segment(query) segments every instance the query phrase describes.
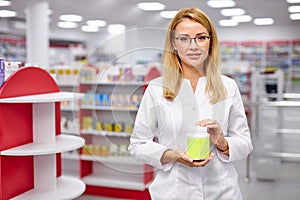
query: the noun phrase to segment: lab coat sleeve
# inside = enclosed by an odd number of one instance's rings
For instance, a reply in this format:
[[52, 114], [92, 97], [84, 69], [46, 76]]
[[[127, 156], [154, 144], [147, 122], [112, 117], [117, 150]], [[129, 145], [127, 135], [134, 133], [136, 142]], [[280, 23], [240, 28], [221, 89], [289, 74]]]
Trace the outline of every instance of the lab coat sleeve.
[[246, 159], [248, 155], [252, 152], [253, 148], [250, 135], [250, 131], [248, 125], [247, 119], [241, 95], [235, 82], [234, 83], [233, 103], [229, 113], [227, 135], [225, 138], [228, 142], [229, 148], [229, 156], [217, 151], [217, 153], [220, 159], [226, 162], [235, 161], [239, 160]]
[[[130, 143], [128, 148], [129, 152], [136, 160], [141, 161], [146, 164], [149, 164], [159, 169], [163, 169], [165, 167], [170, 168], [170, 164], [162, 165], [160, 160], [163, 154], [168, 148], [165, 146], [154, 141], [154, 139], [156, 136], [156, 128], [157, 120], [155, 108], [155, 97], [151, 93], [151, 89], [152, 85], [150, 84], [145, 92], [138, 111], [135, 122], [134, 129], [132, 135], [130, 139]], [[156, 87], [152, 89], [157, 89]]]

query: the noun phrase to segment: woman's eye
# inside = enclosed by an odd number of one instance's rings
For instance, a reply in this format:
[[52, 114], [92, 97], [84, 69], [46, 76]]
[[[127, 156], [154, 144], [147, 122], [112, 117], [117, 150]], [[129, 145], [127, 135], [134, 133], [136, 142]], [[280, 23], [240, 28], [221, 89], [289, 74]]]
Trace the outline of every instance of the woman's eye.
[[180, 39], [182, 42], [186, 42], [190, 39], [187, 37], [180, 37]]
[[197, 39], [201, 41], [206, 39], [206, 36], [201, 36], [197, 37]]

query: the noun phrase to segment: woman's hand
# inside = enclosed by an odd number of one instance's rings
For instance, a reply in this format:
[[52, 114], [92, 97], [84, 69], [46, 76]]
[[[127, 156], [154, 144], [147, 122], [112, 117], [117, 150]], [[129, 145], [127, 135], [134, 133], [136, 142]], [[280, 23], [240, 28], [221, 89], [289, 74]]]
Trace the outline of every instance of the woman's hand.
[[190, 167], [202, 167], [206, 165], [212, 158], [214, 156], [212, 152], [209, 157], [202, 161], [198, 162], [193, 161], [185, 152], [182, 152], [178, 150], [168, 150], [166, 151], [165, 151], [161, 159], [161, 161], [164, 165], [164, 163], [173, 162], [177, 162], [181, 163]]
[[228, 143], [226, 139], [224, 137], [222, 129], [218, 122], [215, 120], [207, 119], [205, 119], [200, 121], [196, 124], [198, 125], [207, 127], [207, 130], [210, 135], [210, 139], [212, 143], [216, 145], [217, 149], [224, 151], [228, 149]]

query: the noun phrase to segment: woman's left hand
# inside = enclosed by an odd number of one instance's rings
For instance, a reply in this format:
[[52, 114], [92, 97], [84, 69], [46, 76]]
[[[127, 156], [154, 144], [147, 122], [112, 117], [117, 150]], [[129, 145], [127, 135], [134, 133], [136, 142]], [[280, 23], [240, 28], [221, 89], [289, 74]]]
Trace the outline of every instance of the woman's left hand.
[[215, 144], [218, 149], [223, 150], [228, 149], [228, 145], [227, 141], [224, 137], [222, 129], [220, 125], [216, 120], [209, 119], [205, 119], [198, 122], [197, 121], [197, 125], [203, 126], [208, 128], [207, 129], [207, 130], [210, 135], [210, 138], [211, 142]]

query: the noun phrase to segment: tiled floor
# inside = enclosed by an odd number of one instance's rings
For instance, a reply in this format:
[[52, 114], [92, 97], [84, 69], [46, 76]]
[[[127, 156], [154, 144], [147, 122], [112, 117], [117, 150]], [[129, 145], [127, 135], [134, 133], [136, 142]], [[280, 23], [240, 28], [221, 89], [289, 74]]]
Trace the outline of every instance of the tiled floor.
[[[235, 164], [240, 175], [240, 185], [242, 192], [243, 196], [243, 200], [300, 200], [300, 179], [297, 177], [300, 177], [300, 163], [298, 168], [291, 168], [288, 174], [295, 174], [294, 178], [288, 177], [287, 174], [285, 179], [284, 177], [279, 180], [271, 181], [263, 181], [259, 180], [255, 177], [255, 173], [251, 170], [250, 176], [251, 178], [249, 182], [245, 182], [246, 172], [246, 162], [239, 162]], [[114, 198], [100, 197], [96, 196], [84, 195], [75, 200], [114, 200]]]

